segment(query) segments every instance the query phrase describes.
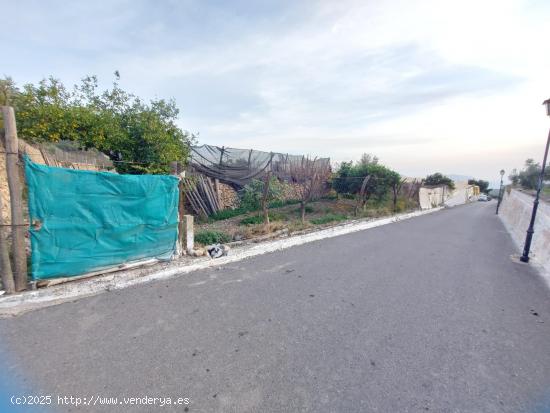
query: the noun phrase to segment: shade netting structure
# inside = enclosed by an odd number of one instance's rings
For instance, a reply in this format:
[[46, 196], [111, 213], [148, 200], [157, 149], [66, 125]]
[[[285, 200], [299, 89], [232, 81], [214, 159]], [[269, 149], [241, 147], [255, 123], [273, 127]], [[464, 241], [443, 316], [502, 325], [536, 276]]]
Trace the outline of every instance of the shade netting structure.
[[[205, 145], [191, 147], [191, 164], [196, 171], [210, 177], [219, 179], [223, 182], [231, 184], [241, 189], [253, 179], [257, 179], [270, 172], [279, 179], [283, 181], [291, 181], [291, 163], [300, 163], [304, 160], [304, 155], [295, 155], [273, 152], [267, 152], [250, 149], [243, 149]], [[316, 162], [330, 164], [330, 158], [316, 158]]]

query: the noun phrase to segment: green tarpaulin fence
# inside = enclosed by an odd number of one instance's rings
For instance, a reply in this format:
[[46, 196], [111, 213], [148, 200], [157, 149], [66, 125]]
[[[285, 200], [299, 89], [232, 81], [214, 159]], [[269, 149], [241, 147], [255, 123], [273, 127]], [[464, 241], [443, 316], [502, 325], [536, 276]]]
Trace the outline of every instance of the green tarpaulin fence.
[[172, 176], [148, 175], [121, 175], [105, 172], [86, 171], [52, 167], [36, 164], [25, 158], [25, 169], [28, 188], [31, 244], [32, 250], [32, 278], [40, 279], [77, 275], [131, 261], [148, 258], [170, 259], [175, 249], [177, 238], [179, 192], [177, 178]]

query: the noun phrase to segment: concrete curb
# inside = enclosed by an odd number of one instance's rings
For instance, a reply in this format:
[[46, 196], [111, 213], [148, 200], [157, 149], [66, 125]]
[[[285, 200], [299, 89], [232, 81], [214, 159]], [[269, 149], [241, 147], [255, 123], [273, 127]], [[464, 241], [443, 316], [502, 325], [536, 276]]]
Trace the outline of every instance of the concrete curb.
[[305, 234], [243, 247], [232, 249], [229, 256], [216, 259], [204, 258], [195, 259], [192, 264], [175, 265], [149, 274], [131, 273], [116, 273], [99, 276], [73, 284], [68, 283], [34, 291], [27, 291], [19, 294], [7, 296], [0, 296], [0, 317], [17, 315], [24, 312], [73, 300], [107, 291], [117, 290], [154, 281], [163, 280], [198, 270], [215, 267], [271, 252], [282, 250], [307, 243], [369, 229], [440, 211], [442, 207], [402, 214], [390, 217], [367, 221], [357, 221]]

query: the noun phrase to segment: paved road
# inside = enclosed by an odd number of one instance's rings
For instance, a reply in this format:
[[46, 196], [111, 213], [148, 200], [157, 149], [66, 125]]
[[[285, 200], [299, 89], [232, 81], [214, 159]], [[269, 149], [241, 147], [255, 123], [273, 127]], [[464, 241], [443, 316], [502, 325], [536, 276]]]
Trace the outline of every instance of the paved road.
[[550, 295], [547, 287], [531, 268], [511, 261], [514, 245], [493, 213], [494, 203], [479, 203], [447, 210], [395, 224], [309, 244], [233, 264], [220, 269], [205, 270], [168, 281], [103, 294], [0, 321], [0, 330], [10, 377], [17, 380], [25, 370], [25, 385], [38, 393], [85, 396], [188, 397], [191, 404], [176, 407], [64, 408], [59, 411], [319, 412], [534, 412], [550, 405]]

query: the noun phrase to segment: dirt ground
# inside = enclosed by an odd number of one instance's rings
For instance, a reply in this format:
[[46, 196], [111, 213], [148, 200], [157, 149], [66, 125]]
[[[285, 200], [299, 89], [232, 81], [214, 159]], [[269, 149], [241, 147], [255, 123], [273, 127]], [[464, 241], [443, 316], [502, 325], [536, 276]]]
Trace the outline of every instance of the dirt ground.
[[386, 206], [368, 207], [364, 210], [360, 210], [356, 217], [355, 212], [356, 206], [355, 199], [341, 199], [335, 200], [324, 200], [308, 203], [306, 210], [306, 222], [302, 224], [300, 217], [300, 208], [299, 204], [288, 205], [280, 208], [270, 208], [270, 227], [268, 228], [262, 223], [247, 223], [242, 221], [248, 218], [261, 215], [261, 211], [251, 212], [224, 220], [205, 222], [198, 221], [195, 226], [196, 233], [207, 231], [219, 231], [225, 233], [234, 241], [248, 239], [284, 229], [292, 232], [314, 227], [323, 227], [333, 225], [347, 220], [368, 217], [372, 218], [391, 215], [392, 211]]

